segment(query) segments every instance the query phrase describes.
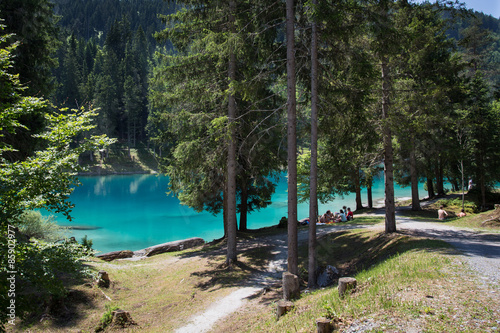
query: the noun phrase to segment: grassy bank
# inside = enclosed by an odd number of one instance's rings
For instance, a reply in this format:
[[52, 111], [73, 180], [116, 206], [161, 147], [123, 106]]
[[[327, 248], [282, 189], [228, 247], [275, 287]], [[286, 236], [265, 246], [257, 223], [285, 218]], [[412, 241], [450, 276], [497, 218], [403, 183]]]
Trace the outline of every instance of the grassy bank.
[[500, 304], [496, 293], [487, 292], [475, 284], [473, 276], [456, 257], [456, 253], [445, 243], [433, 240], [419, 239], [401, 235], [385, 235], [379, 232], [358, 230], [333, 234], [320, 241], [319, 261], [334, 264], [358, 280], [358, 289], [347, 298], [340, 298], [336, 288], [327, 288], [303, 295], [296, 303], [292, 312], [277, 320], [275, 314], [277, 299], [267, 301], [254, 308], [240, 313], [237, 319], [233, 317], [222, 326], [218, 327], [217, 332], [230, 332], [242, 327], [238, 332], [316, 332], [315, 322], [317, 318], [327, 317], [335, 320], [341, 329], [354, 324], [374, 332], [404, 332], [413, 331], [441, 332], [487, 331], [499, 326], [496, 320], [499, 316]]

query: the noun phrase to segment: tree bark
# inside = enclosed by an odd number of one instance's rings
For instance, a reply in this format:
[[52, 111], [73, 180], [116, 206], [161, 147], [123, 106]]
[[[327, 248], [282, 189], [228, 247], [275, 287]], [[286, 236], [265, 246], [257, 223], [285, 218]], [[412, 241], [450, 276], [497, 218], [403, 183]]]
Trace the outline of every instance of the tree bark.
[[318, 333], [330, 333], [334, 331], [335, 327], [335, 326], [332, 321], [332, 320], [325, 318], [320, 318], [316, 320], [317, 332]]
[[373, 204], [372, 187], [372, 181], [370, 180], [367, 186], [367, 194], [368, 208], [373, 208]]
[[410, 150], [410, 173], [411, 181], [412, 203], [412, 211], [421, 211], [420, 203], [418, 185], [418, 172], [416, 164], [417, 164], [415, 150], [414, 142], [414, 138], [412, 135], [411, 140], [412, 142]]
[[364, 207], [362, 205], [361, 188], [359, 172], [359, 170], [357, 167], [354, 173], [355, 193], [356, 197], [355, 198], [356, 206], [356, 210], [360, 210]]
[[247, 176], [243, 174], [242, 176], [241, 187], [240, 217], [239, 222], [239, 231], [246, 231], [247, 229], [247, 224], [248, 202], [248, 185]]
[[[311, 154], [310, 177], [310, 196], [309, 217], [308, 260], [308, 288], [316, 288], [316, 225], [318, 208], [317, 193], [317, 152], [318, 130], [318, 63], [317, 40], [317, 28], [316, 19], [314, 16], [312, 24], [311, 57]], [[313, 0], [313, 11], [316, 10], [318, 0]]]
[[286, 29], [287, 51], [287, 90], [288, 94], [287, 111], [287, 123], [288, 173], [288, 271], [293, 274], [298, 275], [298, 248], [297, 225], [297, 177], [296, 134], [296, 82], [295, 73], [294, 18], [294, 0], [286, 0]]
[[295, 299], [299, 297], [300, 295], [300, 288], [298, 276], [289, 272], [284, 272], [282, 276], [283, 294], [283, 299], [288, 301], [289, 300]]
[[[228, 211], [228, 222], [227, 226], [228, 230], [227, 245], [227, 252], [226, 263], [230, 264], [237, 260], [236, 247], [236, 233], [237, 229], [236, 210], [236, 144], [237, 144], [235, 127], [236, 117], [236, 100], [231, 85], [236, 79], [236, 57], [232, 49], [230, 52], [229, 69], [229, 82], [230, 84], [228, 104], [228, 124], [230, 133], [228, 145], [227, 170], [228, 195], [227, 199]], [[236, 5], [234, 1], [230, 1], [230, 8], [231, 14], [230, 18], [232, 33], [235, 30], [233, 13], [236, 11]]]
[[436, 191], [438, 196], [443, 196], [445, 195], [444, 191], [443, 176], [443, 164], [441, 154], [439, 154], [435, 171], [436, 171]]
[[434, 198], [433, 178], [428, 176], [427, 179], [427, 190], [429, 199]]
[[392, 135], [389, 122], [389, 89], [390, 85], [387, 64], [385, 57], [383, 55], [381, 64], [382, 72], [382, 108], [383, 130], [384, 158], [384, 172], [385, 194], [385, 208], [386, 212], [385, 217], [385, 233], [391, 233], [396, 232], [395, 208], [394, 195], [393, 164], [393, 158]]

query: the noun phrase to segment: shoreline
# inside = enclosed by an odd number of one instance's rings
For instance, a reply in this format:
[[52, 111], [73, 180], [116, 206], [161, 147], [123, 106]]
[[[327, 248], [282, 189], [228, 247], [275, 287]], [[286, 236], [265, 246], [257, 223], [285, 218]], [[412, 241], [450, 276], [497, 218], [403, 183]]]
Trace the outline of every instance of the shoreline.
[[107, 171], [99, 172], [81, 172], [77, 174], [77, 177], [82, 176], [86, 176], [90, 177], [97, 176], [102, 176], [123, 175], [143, 175], [148, 174], [155, 175], [160, 173], [154, 170], [147, 171], [149, 170], [145, 170], [141, 171], [119, 171], [105, 172]]

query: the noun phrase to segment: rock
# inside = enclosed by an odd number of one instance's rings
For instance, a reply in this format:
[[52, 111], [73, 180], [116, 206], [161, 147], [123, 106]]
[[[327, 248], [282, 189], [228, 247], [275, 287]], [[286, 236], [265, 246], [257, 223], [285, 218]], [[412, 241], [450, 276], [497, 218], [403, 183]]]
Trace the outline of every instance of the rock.
[[95, 256], [98, 258], [107, 261], [111, 261], [117, 259], [127, 258], [131, 258], [134, 254], [134, 252], [129, 250], [123, 250], [121, 251], [115, 251], [102, 254]]
[[162, 253], [169, 252], [179, 251], [190, 248], [206, 244], [202, 238], [198, 238], [194, 237], [196, 238], [191, 238], [183, 240], [170, 242], [165, 243], [146, 248], [146, 249], [138, 251], [136, 252], [142, 252], [143, 250], [145, 256], [151, 256]]
[[316, 284], [317, 282], [318, 287], [325, 287], [334, 284], [334, 283], [339, 277], [339, 273], [335, 266], [327, 265], [326, 267], [322, 266], [318, 267], [316, 274], [317, 279]]

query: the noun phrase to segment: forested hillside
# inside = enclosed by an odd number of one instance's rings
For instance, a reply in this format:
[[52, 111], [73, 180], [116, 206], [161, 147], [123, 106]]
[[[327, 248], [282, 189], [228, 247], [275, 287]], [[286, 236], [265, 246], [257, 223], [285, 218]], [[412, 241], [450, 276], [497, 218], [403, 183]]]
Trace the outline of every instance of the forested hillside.
[[138, 141], [146, 143], [148, 139], [146, 128], [148, 112], [148, 77], [154, 53], [158, 48], [169, 49], [168, 42], [158, 44], [153, 35], [164, 27], [158, 15], [171, 13], [175, 5], [161, 0], [133, 1], [94, 0], [84, 1], [62, 1], [57, 1], [53, 11], [60, 17], [58, 24], [61, 28], [60, 33], [63, 42], [57, 52], [58, 66], [54, 71], [56, 87], [53, 99], [58, 104], [73, 108], [90, 103], [100, 108], [97, 131], [119, 139], [130, 147], [135, 147]]

